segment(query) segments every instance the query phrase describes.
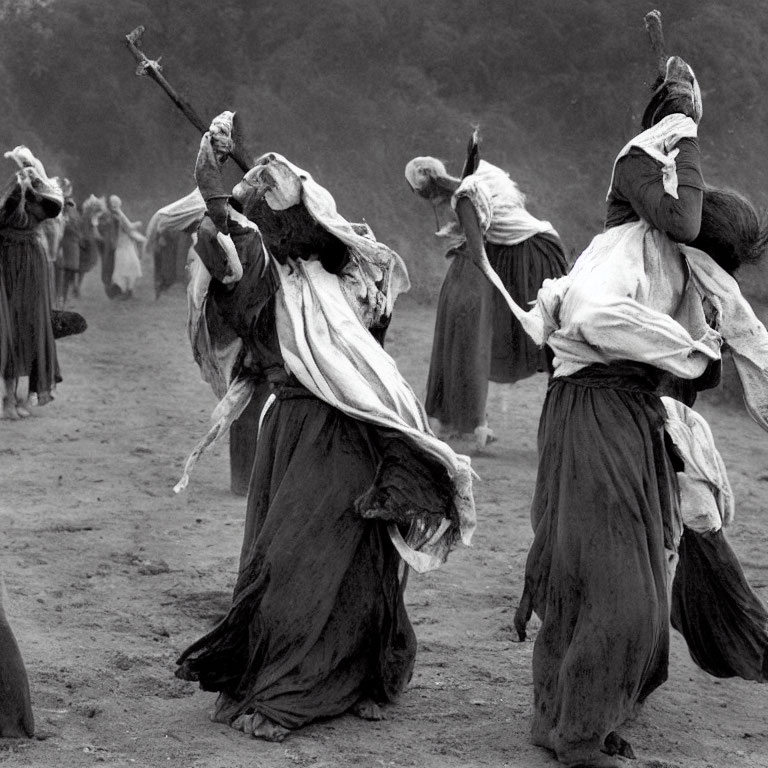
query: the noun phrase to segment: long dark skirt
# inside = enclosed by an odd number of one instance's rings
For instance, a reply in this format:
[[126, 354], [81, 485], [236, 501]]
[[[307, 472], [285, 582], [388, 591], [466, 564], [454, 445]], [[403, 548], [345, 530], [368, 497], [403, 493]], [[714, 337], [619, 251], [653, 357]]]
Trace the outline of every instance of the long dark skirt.
[[232, 493], [239, 496], [247, 496], [256, 451], [258, 432], [258, 426], [262, 411], [271, 391], [269, 382], [264, 381], [259, 383], [249, 403], [239, 418], [232, 423], [230, 430], [230, 444], [229, 448], [230, 462], [230, 488]]
[[49, 394], [60, 378], [50, 311], [51, 302], [47, 261], [36, 232], [32, 230], [2, 230], [0, 234], [0, 374], [5, 380], [29, 376], [29, 391], [39, 394]]
[[685, 527], [679, 548], [679, 560], [673, 584], [671, 619], [673, 627], [683, 633], [693, 660], [708, 673], [721, 678], [738, 676], [744, 679], [762, 682], [768, 681], [768, 610], [749, 585], [736, 556], [722, 531], [702, 534]]
[[[557, 236], [547, 233], [535, 235], [516, 245], [508, 246], [486, 243], [486, 250], [490, 264], [498, 274], [512, 297], [520, 306], [527, 307], [529, 302], [534, 301], [544, 280], [563, 276], [567, 270], [567, 262], [561, 242]], [[551, 370], [545, 350], [541, 349], [532, 341], [512, 314], [502, 296], [495, 290], [493, 296], [493, 324], [490, 380], [495, 382], [510, 383], [526, 378], [538, 372]]]
[[363, 697], [390, 702], [410, 679], [417, 645], [403, 602], [404, 585], [398, 576], [399, 560], [381, 520], [363, 519], [355, 512], [354, 501], [372, 486], [376, 473], [379, 453], [374, 428], [349, 418], [299, 388], [283, 390], [262, 424], [251, 480], [239, 573], [230, 612], [218, 626], [182, 654], [177, 676], [200, 682], [202, 688], [225, 693], [227, 718], [230, 722], [241, 714], [258, 712], [287, 728], [297, 728], [319, 718], [342, 714]]
[[493, 298], [494, 288], [467, 255], [460, 252], [453, 257], [440, 291], [428, 379], [425, 409], [429, 416], [439, 419], [445, 428], [466, 433], [485, 423], [493, 328]]
[[526, 585], [542, 623], [535, 641], [533, 660], [534, 699], [533, 742], [551, 748], [564, 763], [597, 757], [606, 736], [632, 714], [634, 707], [666, 679], [669, 641], [666, 546], [671, 549], [678, 531], [675, 476], [665, 447], [663, 405], [651, 392], [656, 384], [655, 372], [647, 367], [628, 363], [586, 368], [571, 377], [553, 380], [546, 397], [539, 429], [539, 468], [531, 514], [535, 535], [526, 564]]

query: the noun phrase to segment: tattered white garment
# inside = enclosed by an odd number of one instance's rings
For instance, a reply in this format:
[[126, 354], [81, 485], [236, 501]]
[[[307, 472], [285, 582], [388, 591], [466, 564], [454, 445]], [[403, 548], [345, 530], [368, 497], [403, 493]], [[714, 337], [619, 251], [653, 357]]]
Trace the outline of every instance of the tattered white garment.
[[758, 319], [748, 301], [743, 297], [737, 281], [703, 252], [690, 246], [680, 246], [691, 273], [691, 279], [701, 297], [706, 299], [714, 311], [714, 324], [728, 346], [742, 386], [745, 405], [752, 418], [764, 429], [768, 431], [768, 331], [763, 323]]
[[[709, 362], [721, 359], [721, 342], [727, 342], [739, 376], [748, 413], [762, 428], [768, 430], [768, 332], [741, 293], [737, 281], [702, 251], [675, 244], [645, 222], [635, 222], [611, 229], [596, 237], [566, 277], [545, 281], [533, 309], [523, 319], [523, 327], [539, 343], [548, 343], [554, 352], [555, 377], [567, 376], [590, 364], [626, 360], [647, 363], [688, 380], [702, 375]], [[683, 281], [677, 288], [669, 273], [682, 275]], [[677, 307], [661, 311], [655, 307], [672, 302]], [[681, 259], [682, 273], [675, 265], [675, 258]]]
[[715, 445], [710, 427], [702, 416], [680, 402], [670, 397], [661, 397], [667, 413], [665, 428], [684, 462], [685, 470], [677, 473], [680, 496], [680, 510], [684, 524], [700, 533], [719, 530], [730, 523], [734, 516], [735, 502], [723, 460]]
[[[455, 454], [451, 448], [432, 433], [423, 407], [391, 358], [361, 323], [343, 290], [340, 277], [326, 272], [319, 261], [300, 261], [294, 267], [278, 265], [281, 288], [277, 295], [276, 308], [277, 331], [282, 354], [289, 371], [314, 395], [352, 418], [404, 434], [420, 449], [440, 462], [447, 470], [454, 486], [454, 501], [459, 515], [461, 538], [464, 544], [469, 545], [475, 528], [475, 511], [471, 488], [471, 471], [468, 457]], [[438, 543], [449, 527], [446, 521], [431, 542], [416, 552], [405, 543], [394, 524], [389, 527], [392, 540], [405, 561], [420, 572], [438, 567], [444, 558]]]
[[[187, 332], [195, 359], [200, 369], [202, 379], [209, 384], [220, 401], [211, 415], [211, 426], [205, 436], [200, 440], [186, 460], [181, 479], [173, 488], [177, 494], [188, 486], [190, 475], [202, 454], [227, 435], [234, 421], [241, 415], [252, 398], [255, 388], [248, 378], [234, 378], [233, 374], [244, 347], [242, 340], [234, 334], [226, 338], [211, 338], [205, 318], [211, 275], [197, 254], [192, 252], [188, 265], [189, 277], [187, 288], [188, 309]], [[231, 237], [217, 233], [217, 241], [227, 257], [229, 280], [236, 281], [242, 278], [243, 268]], [[255, 225], [233, 209], [229, 209], [229, 216], [242, 225], [257, 230]]]
[[147, 254], [153, 254], [161, 235], [167, 232], [180, 232], [197, 226], [202, 220], [206, 211], [206, 206], [199, 189], [195, 188], [191, 193], [157, 210], [150, 220], [147, 227], [147, 239], [146, 250]]
[[[339, 276], [326, 272], [319, 261], [300, 261], [285, 265], [274, 264], [282, 284], [276, 298], [276, 321], [278, 337], [287, 369], [315, 396], [355, 419], [401, 432], [421, 450], [438, 460], [447, 469], [453, 488], [453, 500], [458, 514], [460, 539], [469, 546], [476, 524], [470, 458], [458, 454], [431, 433], [423, 407], [389, 355], [378, 344], [363, 323], [372, 313], [363, 306], [370, 297], [380, 313], [392, 308], [385, 296], [377, 299], [369, 295], [372, 290], [382, 291], [367, 277], [356, 267], [370, 249], [363, 246], [354, 262]], [[205, 380], [220, 387], [227, 385], [221, 401], [212, 415], [212, 427], [187, 460], [182, 478], [174, 489], [177, 493], [188, 485], [189, 475], [202, 452], [222, 438], [253, 396], [253, 388], [247, 380], [231, 379], [231, 371], [243, 343], [238, 339], [223, 346], [209, 336], [204, 311], [210, 277], [199, 258], [194, 266], [188, 288], [190, 316], [188, 332]], [[388, 525], [389, 538], [405, 562], [419, 573], [440, 567], [448, 552], [446, 541], [453, 524], [446, 518], [433, 530], [417, 520], [404, 538], [395, 524]], [[385, 266], [383, 285], [396, 293], [404, 287], [397, 262]], [[275, 399], [269, 399], [263, 410], [261, 420]]]
[[[555, 354], [553, 363], [556, 377], [569, 375], [590, 364], [626, 360], [644, 362], [687, 379], [699, 377], [711, 361], [720, 359], [721, 335], [706, 323], [700, 295], [692, 283], [686, 279], [686, 268], [677, 245], [647, 222], [639, 221], [612, 228], [594, 238], [568, 275], [554, 280], [545, 280], [524, 327], [538, 343], [547, 342]], [[672, 272], [678, 278], [671, 281]]]
[[465, 178], [452, 196], [451, 205], [455, 209], [459, 199], [465, 197], [469, 199], [477, 214], [480, 226], [486, 240], [492, 243], [503, 245], [513, 245], [518, 244], [537, 234], [543, 233], [558, 234], [549, 222], [537, 219], [525, 209], [523, 195], [505, 171], [481, 159], [476, 172]]

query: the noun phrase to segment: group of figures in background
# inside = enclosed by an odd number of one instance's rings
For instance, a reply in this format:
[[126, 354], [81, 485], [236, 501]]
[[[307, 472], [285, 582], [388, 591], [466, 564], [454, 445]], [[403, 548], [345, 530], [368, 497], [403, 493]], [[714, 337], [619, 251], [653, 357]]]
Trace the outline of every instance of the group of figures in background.
[[[70, 308], [72, 301], [79, 299], [84, 276], [100, 266], [101, 281], [108, 299], [130, 299], [142, 274], [141, 262], [148, 240], [142, 232], [142, 223], [130, 220], [123, 211], [121, 199], [115, 195], [98, 197], [91, 195], [78, 206], [70, 179], [48, 176], [42, 162], [23, 144], [4, 154], [18, 166], [0, 195], [0, 373], [2, 377], [2, 418], [14, 420], [31, 416], [30, 408], [51, 402], [61, 374], [56, 353], [55, 339], [83, 332], [86, 326], [85, 318]], [[175, 258], [181, 236], [172, 234], [154, 243], [152, 255], [159, 266], [156, 270], [157, 294], [174, 283], [185, 280], [186, 251], [180, 266]], [[181, 245], [188, 251], [191, 237]]]
[[145, 236], [141, 222], [128, 219], [119, 196], [89, 196], [78, 205], [70, 179], [48, 176], [41, 161], [23, 144], [4, 154], [18, 166], [0, 195], [0, 372], [3, 382], [0, 418], [14, 420], [31, 415], [30, 407], [52, 402], [56, 385], [61, 379], [54, 339], [83, 332], [86, 325], [84, 318], [72, 309], [72, 302], [79, 300], [85, 275], [98, 269], [106, 296], [111, 300], [130, 300], [142, 275], [142, 259], [151, 258], [154, 263], [155, 298], [176, 283], [186, 283], [188, 259], [196, 225], [179, 228], [164, 226], [166, 208], [160, 209], [151, 219]]
[[56, 178], [64, 199], [64, 207], [59, 215], [45, 221], [41, 226], [49, 273], [51, 295], [57, 308], [63, 309], [71, 298], [79, 298], [83, 277], [100, 263], [102, 283], [109, 298], [131, 298], [137, 282], [142, 275], [141, 256], [146, 238], [141, 231], [142, 223], [130, 221], [122, 209], [122, 201], [118, 196], [98, 197], [91, 195], [78, 207], [73, 195], [73, 186], [67, 178]]

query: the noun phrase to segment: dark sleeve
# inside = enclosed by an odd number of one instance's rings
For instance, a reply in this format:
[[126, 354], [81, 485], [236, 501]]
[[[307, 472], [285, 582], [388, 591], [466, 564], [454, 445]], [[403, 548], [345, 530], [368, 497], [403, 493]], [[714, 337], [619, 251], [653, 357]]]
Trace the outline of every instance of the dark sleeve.
[[703, 374], [697, 378], [692, 380], [680, 378], [669, 372], [663, 372], [656, 393], [659, 397], [667, 396], [679, 401], [685, 405], [692, 408], [697, 398], [698, 392], [717, 387], [720, 383], [722, 375], [722, 360], [712, 360], [708, 365]]
[[694, 138], [686, 138], [679, 141], [677, 145], [679, 152], [676, 159], [678, 182], [678, 199], [664, 192], [661, 169], [658, 162], [641, 150], [634, 148], [616, 163], [612, 192], [617, 198], [627, 200], [639, 217], [649, 222], [676, 242], [689, 243], [695, 239], [700, 230], [704, 183], [700, 167], [700, 154], [698, 140]]
[[484, 235], [482, 231], [477, 213], [470, 199], [463, 196], [458, 199], [456, 206], [456, 213], [458, 220], [466, 239], [464, 246], [470, 256], [477, 260], [479, 259], [484, 250]]
[[[243, 267], [243, 276], [239, 281], [225, 285], [216, 279], [212, 279], [209, 296], [211, 301], [215, 303], [223, 321], [238, 334], [246, 342], [259, 334], [257, 329], [260, 315], [279, 288], [279, 280], [262, 247], [258, 234], [250, 229], [241, 227], [230, 219], [229, 225], [230, 233]], [[212, 231], [206, 226], [207, 233], [206, 237], [210, 237]], [[198, 236], [198, 245], [202, 242]]]

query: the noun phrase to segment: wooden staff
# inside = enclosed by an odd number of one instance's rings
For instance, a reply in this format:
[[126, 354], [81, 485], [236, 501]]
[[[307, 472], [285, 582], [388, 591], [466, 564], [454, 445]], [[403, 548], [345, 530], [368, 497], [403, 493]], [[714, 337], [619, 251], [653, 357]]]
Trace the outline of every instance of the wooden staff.
[[662, 77], [666, 75], [666, 68], [667, 56], [666, 52], [662, 26], [661, 13], [657, 10], [651, 10], [644, 18], [647, 33], [649, 37], [651, 48], [657, 59], [657, 68], [659, 73]]
[[[145, 26], [139, 26], [125, 36], [127, 47], [137, 62], [136, 75], [141, 76], [148, 76], [160, 86], [180, 110], [201, 133], [207, 133], [209, 124], [205, 122], [188, 102], [175, 90], [161, 73], [162, 68], [159, 63], [161, 56], [154, 60], [149, 59], [140, 48], [141, 38], [145, 30]], [[229, 154], [245, 174], [254, 165], [247, 156], [234, 136], [236, 142]]]

